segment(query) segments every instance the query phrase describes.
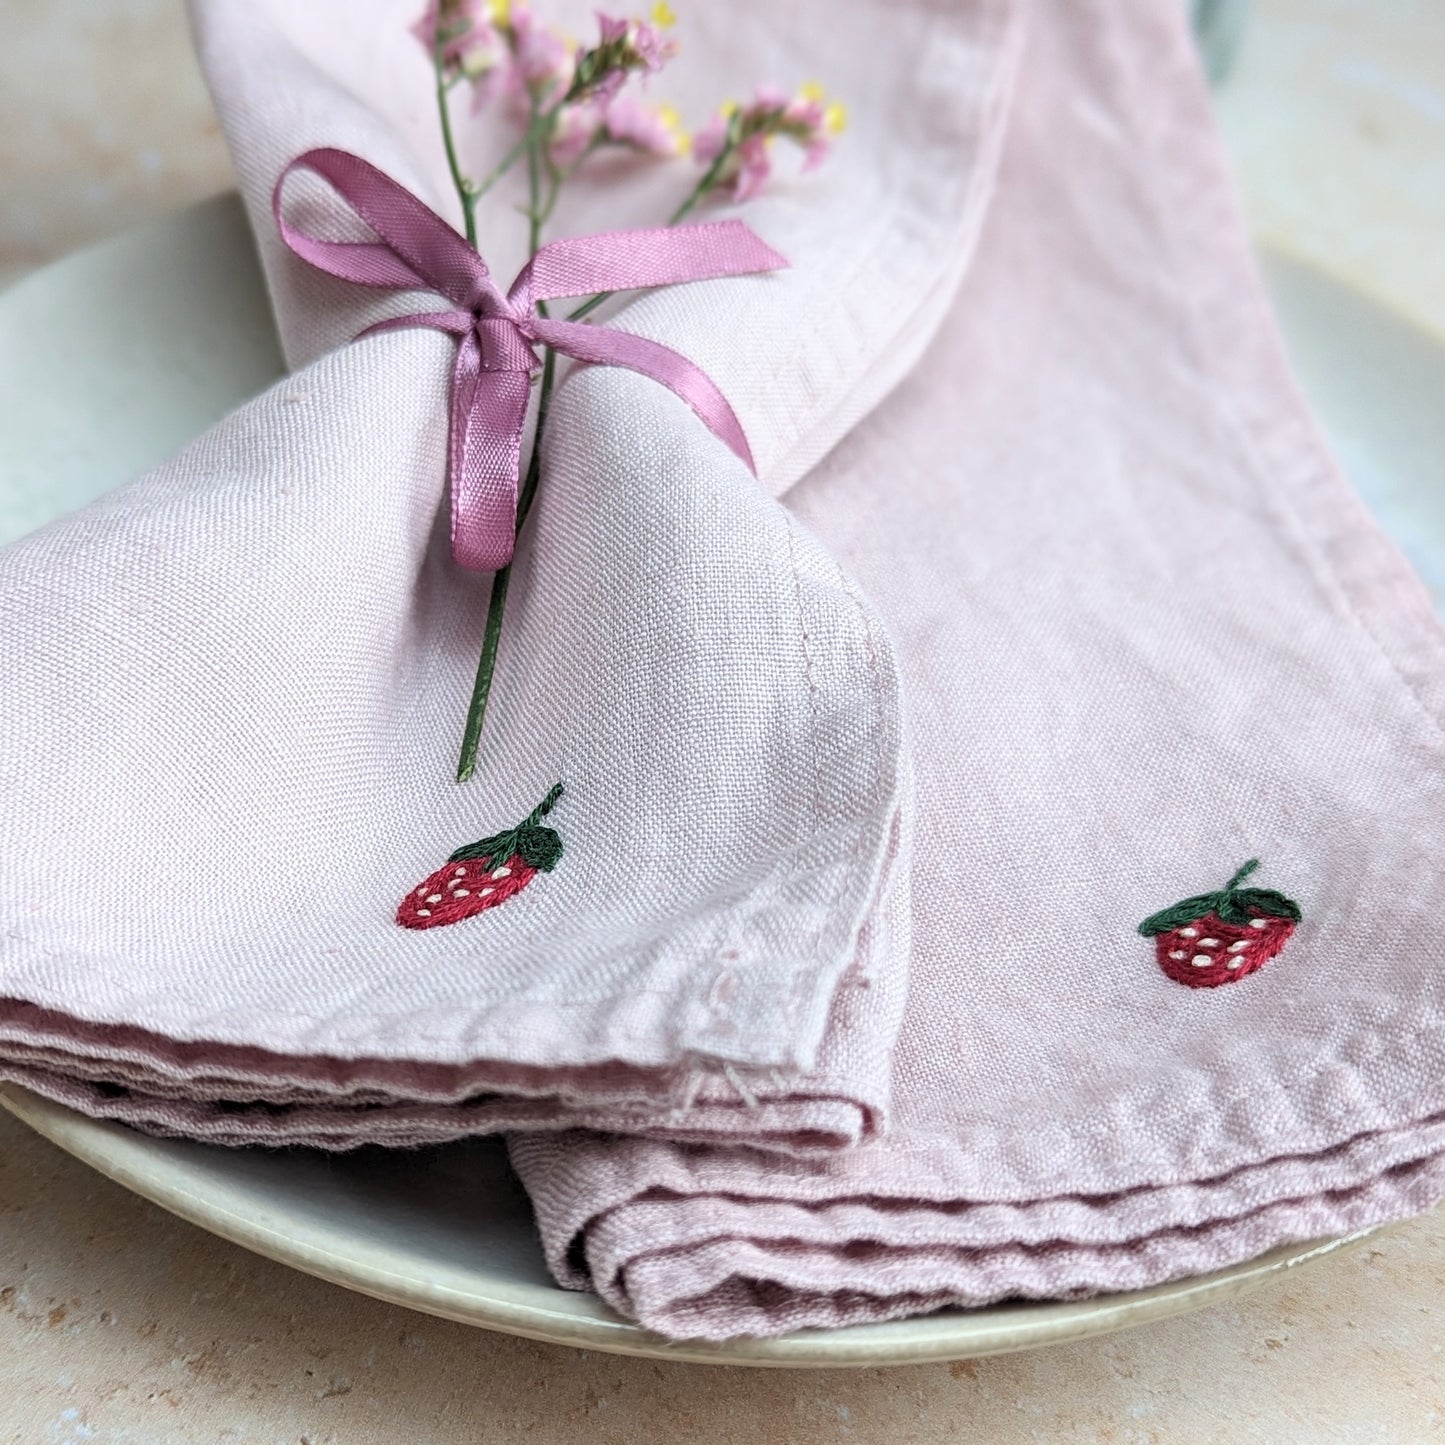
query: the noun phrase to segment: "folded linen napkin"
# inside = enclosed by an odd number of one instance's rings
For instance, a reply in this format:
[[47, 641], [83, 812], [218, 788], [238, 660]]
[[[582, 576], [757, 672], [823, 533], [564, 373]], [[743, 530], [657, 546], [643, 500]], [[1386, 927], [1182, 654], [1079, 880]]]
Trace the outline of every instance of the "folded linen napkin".
[[[426, 334], [347, 338], [412, 303], [360, 294], [298, 267], [274, 242], [262, 204], [290, 156], [319, 143], [358, 151], [441, 205], [440, 166], [398, 9], [208, 3], [196, 20], [297, 373], [158, 474], [0, 556], [0, 643], [18, 681], [6, 704], [2, 1071], [93, 1112], [224, 1141], [405, 1142], [509, 1125], [555, 1274], [670, 1334], [723, 1335], [892, 1316], [950, 1303], [1142, 1285], [1244, 1257], [1277, 1242], [1423, 1209], [1441, 1193], [1440, 808], [1445, 647], [1419, 588], [1331, 470], [1285, 371], [1223, 181], [1181, 19], [1145, 5], [1037, 7], [1004, 140], [1019, 21], [1012, 5], [831, 7], [828, 21], [750, 5], [697, 17], [720, 76], [801, 55], [851, 100], [858, 127], [834, 169], [749, 211], [790, 272], [666, 291], [627, 306], [624, 322], [704, 364], [739, 411], [774, 502], [672, 397], [620, 372], [578, 372], [560, 390], [480, 776], [465, 790], [450, 782], [453, 735], [476, 655], [483, 591], [452, 569], [436, 524], [447, 345]], [[515, 821], [561, 776], [565, 862], [514, 902], [458, 929], [397, 936], [395, 898], [456, 844]], [[566, 230], [653, 220], [666, 204], [623, 217], [583, 193]], [[481, 246], [502, 276], [520, 259], [484, 228]], [[1221, 886], [1253, 854], [1258, 876]]]
[[[892, 1128], [878, 1143], [809, 1161], [593, 1136], [520, 1136], [511, 1144], [558, 1276], [666, 1334], [716, 1337], [884, 1319], [949, 1304], [1136, 1288], [1239, 1261], [1283, 1242], [1367, 1226], [1429, 1207], [1445, 1193], [1445, 839], [1445, 640], [1424, 593], [1328, 461], [1287, 371], [1224, 178], [1179, 6], [1086, 2], [1035, 8], [999, 180], [975, 265], [918, 372], [788, 496], [788, 505], [856, 575], [893, 638], [910, 715], [917, 791], [911, 996], [894, 1058]], [[1225, 880], [1255, 854], [1263, 861], [1232, 893]]]
[[[766, 488], [667, 391], [629, 372], [583, 369], [560, 384], [547, 436], [544, 483], [518, 558], [480, 772], [464, 788], [453, 781], [456, 740], [480, 646], [488, 580], [454, 567], [441, 524], [452, 338], [413, 330], [350, 339], [369, 324], [429, 303], [338, 282], [302, 264], [278, 239], [270, 195], [289, 160], [318, 145], [355, 152], [450, 215], [428, 60], [411, 38], [412, 2], [213, 0], [193, 10], [198, 42], [255, 226], [292, 374], [155, 473], [0, 553], [0, 653], [7, 667], [0, 773], [0, 1074], [89, 1112], [223, 1143], [402, 1144], [494, 1129], [579, 1124], [809, 1151], [857, 1142], [881, 1125], [906, 986], [911, 806], [895, 661], [873, 607], [817, 541], [774, 500], [909, 370], [968, 260], [994, 172], [1019, 31], [1013, 5], [996, 0], [963, 9], [852, 4], [826, 27], [762, 4], [701, 8], [674, 76], [680, 94], [717, 98], [801, 57], [866, 105], [835, 164], [754, 202], [749, 221], [793, 262], [787, 273], [666, 288], [624, 307], [626, 328], [672, 345], [711, 374], [740, 416]], [[399, 929], [397, 902], [459, 847], [514, 825], [560, 779], [567, 789], [548, 820], [565, 842], [562, 862], [502, 907], [450, 928]], [[661, 177], [630, 186], [576, 182], [555, 219], [556, 235], [656, 222], [677, 200]], [[499, 278], [521, 264], [518, 192], [502, 185], [479, 212], [481, 249]], [[296, 177], [286, 203], [312, 233], [365, 240], [327, 192]], [[480, 175], [515, 132], [478, 117], [463, 140]]]

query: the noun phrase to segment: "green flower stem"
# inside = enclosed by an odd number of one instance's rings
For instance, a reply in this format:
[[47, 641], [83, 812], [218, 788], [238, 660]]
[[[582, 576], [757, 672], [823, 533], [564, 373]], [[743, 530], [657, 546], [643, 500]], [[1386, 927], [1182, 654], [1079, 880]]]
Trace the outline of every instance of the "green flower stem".
[[479, 201], [516, 163], [525, 154], [527, 139], [525, 135], [519, 139], [487, 177], [475, 186], [473, 193], [475, 201]]
[[466, 239], [473, 246], [476, 241], [475, 209], [479, 193], [477, 187], [464, 175], [461, 169], [451, 122], [448, 97], [450, 85], [446, 78], [442, 47], [439, 40], [433, 53], [436, 82], [436, 97], [445, 151], [452, 180], [462, 205]]
[[667, 224], [675, 225], [681, 222], [715, 186], [724, 168], [738, 144], [730, 128], [728, 136], [718, 154], [690, 193], [673, 213]]
[[[456, 779], [463, 784], [473, 776], [500, 644], [511, 572], [510, 563], [494, 573], [480, 657], [465, 721]], [[547, 154], [555, 112], [539, 113], [535, 104], [525, 138], [529, 187], [529, 248], [533, 255], [540, 248], [543, 227], [552, 210], [561, 181]], [[535, 496], [540, 477], [541, 448], [555, 377], [555, 354], [549, 346], [544, 351], [536, 424], [528, 466], [518, 500], [516, 535], [520, 535]], [[551, 180], [550, 194], [544, 207], [541, 197], [541, 170], [545, 160]], [[547, 316], [546, 303], [538, 302], [537, 313]]]
[[[458, 783], [469, 781], [475, 771], [477, 754], [499, 647], [511, 571], [510, 563], [494, 574], [480, 658], [466, 720], [458, 767]], [[532, 505], [540, 477], [540, 442], [549, 408], [555, 370], [555, 354], [549, 347], [545, 354], [536, 428], [531, 456], [518, 502], [517, 531], [519, 536]]]
[[[445, 150], [452, 179], [463, 208], [466, 239], [476, 245], [475, 209], [483, 196], [527, 154], [530, 133], [524, 134], [481, 182], [473, 182], [461, 171], [449, 111], [448, 94], [461, 77], [448, 82], [445, 78], [440, 49], [433, 53], [436, 72], [438, 108]], [[539, 118], [550, 122], [554, 113], [548, 113]]]
[[466, 718], [458, 765], [457, 782], [464, 783], [473, 776], [492, 677], [495, 667], [511, 571], [510, 564], [494, 573], [482, 649]]
[[[458, 764], [457, 781], [465, 784], [474, 774], [499, 647], [512, 568], [508, 564], [494, 574], [478, 667], [466, 717]], [[528, 170], [529, 248], [533, 255], [540, 248], [543, 228], [553, 211], [565, 174], [558, 171], [548, 154], [557, 108], [542, 113], [534, 103], [526, 135], [503, 164], [504, 170], [525, 150]], [[529, 514], [540, 479], [541, 448], [555, 379], [555, 355], [551, 348], [544, 348], [537, 418], [527, 471], [519, 494], [516, 527], [518, 537]], [[715, 185], [738, 143], [731, 129], [723, 148], [666, 224], [677, 225], [690, 214]], [[599, 307], [613, 292], [596, 294], [568, 315], [577, 320]], [[480, 192], [475, 188], [462, 192], [470, 226], [471, 208]], [[549, 182], [546, 200], [542, 200], [542, 170], [545, 165]], [[546, 303], [538, 303], [538, 313], [547, 316]], [[489, 187], [498, 172], [486, 182]], [[459, 190], [466, 183], [458, 179]]]

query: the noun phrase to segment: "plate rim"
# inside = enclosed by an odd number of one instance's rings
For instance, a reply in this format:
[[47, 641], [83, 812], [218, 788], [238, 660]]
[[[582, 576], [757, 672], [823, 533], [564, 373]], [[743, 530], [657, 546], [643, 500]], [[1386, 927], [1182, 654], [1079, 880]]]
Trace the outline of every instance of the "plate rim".
[[323, 1228], [307, 1223], [288, 1231], [222, 1182], [194, 1173], [156, 1153], [152, 1138], [122, 1125], [85, 1116], [16, 1085], [0, 1084], [0, 1106], [61, 1150], [142, 1198], [232, 1244], [332, 1284], [379, 1300], [482, 1329], [548, 1343], [621, 1355], [698, 1364], [785, 1368], [856, 1368], [923, 1364], [1011, 1353], [1113, 1333], [1236, 1299], [1287, 1272], [1349, 1248], [1390, 1226], [1376, 1226], [1337, 1237], [1286, 1245], [1224, 1269], [1139, 1290], [1072, 1301], [1041, 1301], [942, 1311], [885, 1322], [722, 1341], [676, 1340], [653, 1333], [619, 1316], [594, 1295], [549, 1286], [494, 1282], [485, 1293], [439, 1271], [426, 1280], [401, 1272], [378, 1245], [351, 1253]]

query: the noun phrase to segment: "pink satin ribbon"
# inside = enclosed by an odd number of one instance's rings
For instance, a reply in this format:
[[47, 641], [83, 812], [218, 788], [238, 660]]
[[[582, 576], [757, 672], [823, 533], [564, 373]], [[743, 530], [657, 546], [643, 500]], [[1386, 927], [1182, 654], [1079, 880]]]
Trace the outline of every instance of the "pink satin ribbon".
[[[463, 568], [492, 571], [511, 562], [515, 540], [521, 439], [533, 376], [542, 364], [533, 344], [539, 343], [584, 362], [627, 367], [657, 380], [678, 395], [751, 470], [755, 466], [743, 430], [725, 397], [702, 369], [666, 346], [620, 330], [539, 316], [538, 301], [774, 270], [789, 264], [740, 221], [613, 232], [552, 242], [539, 249], [503, 296], [479, 253], [443, 219], [386, 174], [352, 153], [323, 147], [303, 153], [283, 170], [272, 195], [276, 224], [286, 245], [308, 264], [343, 279], [372, 287], [436, 291], [454, 306], [385, 320], [359, 334], [416, 326], [437, 328], [460, 337], [451, 378], [449, 461], [452, 556]], [[381, 240], [372, 243], [321, 240], [289, 225], [281, 214], [285, 179], [300, 168], [322, 176]]]

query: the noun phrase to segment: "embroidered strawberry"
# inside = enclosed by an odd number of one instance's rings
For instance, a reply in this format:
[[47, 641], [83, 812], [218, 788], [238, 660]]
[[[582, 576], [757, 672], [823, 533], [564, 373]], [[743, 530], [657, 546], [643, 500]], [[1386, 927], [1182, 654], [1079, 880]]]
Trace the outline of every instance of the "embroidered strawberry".
[[1296, 902], [1273, 890], [1240, 887], [1241, 882], [1259, 866], [1258, 858], [1247, 861], [1220, 891], [1190, 897], [1142, 921], [1138, 932], [1155, 938], [1158, 963], [1170, 980], [1192, 987], [1211, 987], [1236, 981], [1259, 969], [1285, 947], [1302, 915]]
[[424, 929], [455, 923], [503, 903], [527, 887], [539, 872], [551, 872], [563, 853], [563, 843], [557, 831], [540, 825], [564, 790], [560, 782], [553, 787], [539, 806], [514, 828], [457, 849], [445, 863], [408, 894], [397, 910], [396, 923], [409, 929]]

